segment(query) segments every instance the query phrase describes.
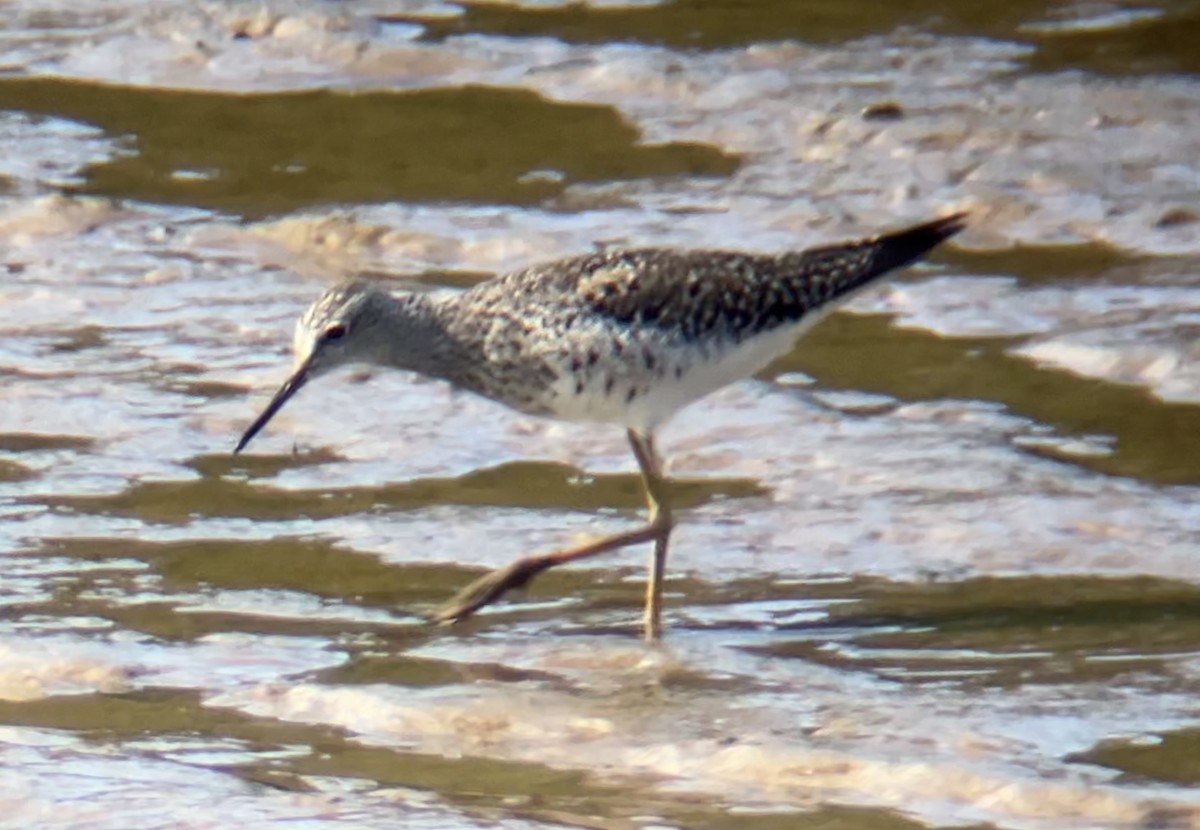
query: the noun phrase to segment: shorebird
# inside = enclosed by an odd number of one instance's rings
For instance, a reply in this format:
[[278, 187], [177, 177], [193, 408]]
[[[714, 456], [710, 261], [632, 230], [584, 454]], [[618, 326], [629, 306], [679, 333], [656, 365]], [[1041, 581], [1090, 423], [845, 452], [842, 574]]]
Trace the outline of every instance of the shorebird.
[[664, 573], [673, 518], [661, 459], [655, 447], [655, 431], [680, 408], [734, 381], [752, 375], [792, 349], [797, 339], [829, 312], [881, 276], [909, 264], [966, 227], [966, 214], [958, 214], [870, 238], [770, 256], [717, 250], [686, 251], [662, 248], [606, 250], [538, 265], [480, 283], [460, 294], [388, 293], [360, 280], [331, 287], [301, 316], [294, 331], [294, 370], [238, 442], [239, 453], [297, 391], [314, 378], [349, 363], [375, 364], [438, 378], [529, 415], [623, 426], [642, 477], [648, 508], [646, 524], [577, 546], [523, 557], [474, 581], [430, 617], [439, 623], [463, 619], [546, 569], [640, 543], [653, 543], [646, 589], [644, 633], [648, 641], [660, 638]]

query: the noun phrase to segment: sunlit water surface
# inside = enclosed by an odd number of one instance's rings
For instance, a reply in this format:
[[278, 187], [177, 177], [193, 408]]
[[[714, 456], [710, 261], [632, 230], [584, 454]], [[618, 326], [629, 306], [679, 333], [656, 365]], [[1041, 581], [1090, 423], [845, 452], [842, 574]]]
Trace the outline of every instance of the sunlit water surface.
[[[1200, 828], [1200, 592], [1196, 484], [1200, 482], [1200, 101], [1197, 3], [906, 3], [660, 2], [578, 4], [17, 2], [0, 7], [0, 385], [0, 825], [27, 828], [373, 827], [454, 828]], [[527, 591], [455, 628], [427, 627], [421, 617], [472, 578], [521, 554], [636, 522], [642, 497], [621, 432], [536, 421], [413, 377], [345, 373], [306, 390], [243, 457], [229, 455], [234, 440], [288, 369], [291, 321], [329, 281], [359, 271], [400, 286], [453, 290], [489, 274], [610, 243], [782, 249], [895, 227], [953, 209], [972, 209], [973, 228], [925, 264], [829, 319], [776, 367], [685, 410], [663, 434], [682, 511], [670, 566], [666, 643], [650, 648], [638, 639], [643, 557], [635, 552], [540, 576]]]

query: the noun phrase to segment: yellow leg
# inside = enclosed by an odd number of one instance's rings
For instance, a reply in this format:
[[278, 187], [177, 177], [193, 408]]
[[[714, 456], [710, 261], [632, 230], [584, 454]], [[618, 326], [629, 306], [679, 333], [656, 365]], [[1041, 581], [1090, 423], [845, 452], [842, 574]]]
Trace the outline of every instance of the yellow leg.
[[555, 566], [596, 556], [646, 541], [653, 541], [654, 545], [647, 588], [644, 634], [647, 640], [657, 640], [661, 634], [662, 585], [669, 537], [673, 522], [660, 462], [655, 451], [652, 436], [639, 434], [630, 429], [628, 437], [641, 471], [650, 513], [647, 525], [574, 547], [523, 557], [474, 581], [429, 617], [432, 622], [448, 622], [465, 619], [481, 608], [497, 600], [510, 589], [522, 586], [539, 573]]
[[663, 586], [670, 534], [673, 527], [673, 518], [667, 491], [666, 481], [662, 474], [661, 462], [655, 449], [652, 435], [641, 435], [630, 429], [628, 437], [641, 470], [649, 514], [648, 527], [655, 529], [654, 544], [648, 569], [644, 618], [644, 636], [647, 641], [657, 641], [661, 636]]

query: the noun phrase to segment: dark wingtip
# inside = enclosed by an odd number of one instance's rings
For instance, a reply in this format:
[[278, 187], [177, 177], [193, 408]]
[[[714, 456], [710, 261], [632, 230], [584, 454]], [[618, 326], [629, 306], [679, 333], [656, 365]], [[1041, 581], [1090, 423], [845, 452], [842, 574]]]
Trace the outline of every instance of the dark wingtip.
[[969, 211], [960, 211], [911, 229], [911, 231], [919, 231], [923, 230], [935, 238], [933, 246], [959, 233], [968, 226]]
[[935, 220], [881, 236], [876, 241], [880, 251], [875, 264], [880, 272], [903, 266], [920, 257], [946, 240], [964, 230], [968, 224], [969, 212], [962, 211]]

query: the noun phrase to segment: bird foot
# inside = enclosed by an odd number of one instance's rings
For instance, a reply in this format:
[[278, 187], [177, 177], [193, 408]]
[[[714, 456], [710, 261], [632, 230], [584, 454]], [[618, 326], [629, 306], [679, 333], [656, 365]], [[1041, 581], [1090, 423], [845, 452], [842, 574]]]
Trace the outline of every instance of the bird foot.
[[429, 622], [447, 624], [466, 619], [485, 606], [495, 602], [511, 589], [521, 587], [551, 563], [536, 557], [526, 557], [484, 575], [471, 583], [429, 616]]

